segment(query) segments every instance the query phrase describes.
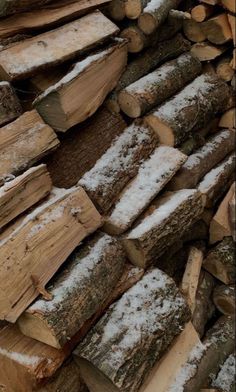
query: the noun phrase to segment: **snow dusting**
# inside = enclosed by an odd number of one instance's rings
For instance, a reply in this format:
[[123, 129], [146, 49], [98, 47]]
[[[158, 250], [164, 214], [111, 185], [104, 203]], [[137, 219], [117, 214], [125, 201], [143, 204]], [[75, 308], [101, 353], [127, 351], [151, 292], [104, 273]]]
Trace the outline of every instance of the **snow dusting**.
[[20, 364], [26, 366], [31, 366], [33, 367], [39, 365], [40, 363], [41, 362], [46, 360], [48, 362], [46, 363], [51, 363], [53, 361], [50, 359], [44, 358], [32, 355], [29, 355], [7, 350], [2, 348], [0, 348], [0, 354], [7, 357], [8, 358], [19, 363]]
[[215, 380], [213, 381], [212, 386], [224, 392], [231, 392], [231, 389], [235, 381], [235, 376], [236, 362], [235, 355], [231, 354], [227, 359], [222, 366], [220, 371], [217, 376]]

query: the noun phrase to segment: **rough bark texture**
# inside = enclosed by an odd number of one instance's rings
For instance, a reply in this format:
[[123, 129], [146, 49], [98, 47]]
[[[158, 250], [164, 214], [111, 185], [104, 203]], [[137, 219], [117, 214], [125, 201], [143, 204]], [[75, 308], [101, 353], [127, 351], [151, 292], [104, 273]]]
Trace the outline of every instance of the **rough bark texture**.
[[213, 387], [217, 388], [216, 391], [221, 392], [235, 392], [236, 385], [235, 384], [235, 370], [236, 360], [235, 353], [231, 353], [233, 354], [230, 354], [222, 365], [220, 370], [216, 376], [214, 373], [214, 377], [211, 383]]
[[[172, 279], [157, 269], [150, 271], [113, 306], [108, 311], [105, 315], [92, 330], [75, 352], [76, 359], [80, 366], [83, 377], [92, 392], [99, 391], [136, 391], [162, 354], [172, 341], [175, 336], [179, 334], [181, 330], [190, 317], [190, 313], [185, 301], [178, 291]], [[102, 374], [105, 382], [96, 377], [96, 372]], [[164, 301], [164, 309], [162, 306]], [[165, 331], [164, 335], [161, 331]]]
[[235, 286], [218, 285], [214, 290], [213, 297], [214, 303], [218, 310], [225, 315], [230, 315], [233, 317], [235, 313]]
[[181, 191], [166, 194], [152, 204], [134, 228], [124, 237], [123, 242], [127, 252], [127, 254], [131, 262], [142, 267], [154, 262], [165, 252], [167, 248], [180, 238], [184, 231], [187, 231], [203, 210], [201, 195], [196, 190], [183, 190]]
[[8, 122], [12, 121], [16, 118], [22, 113], [22, 109], [19, 101], [13, 89], [9, 83], [7, 82], [0, 82], [0, 104], [1, 102], [0, 109], [0, 127]]
[[182, 55], [176, 59], [166, 63], [162, 66], [146, 76], [138, 80], [119, 93], [119, 103], [122, 110], [131, 118], [137, 118], [151, 110], [154, 107], [160, 104], [173, 95], [196, 77], [201, 71], [201, 62], [189, 53]]

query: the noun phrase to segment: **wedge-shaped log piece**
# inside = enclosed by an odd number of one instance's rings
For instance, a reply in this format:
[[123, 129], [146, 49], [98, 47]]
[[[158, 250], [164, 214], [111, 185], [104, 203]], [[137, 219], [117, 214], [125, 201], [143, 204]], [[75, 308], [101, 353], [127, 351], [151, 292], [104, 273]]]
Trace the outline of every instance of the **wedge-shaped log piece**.
[[4, 184], [0, 189], [0, 229], [9, 222], [43, 198], [47, 196], [51, 192], [52, 184], [50, 176], [45, 165], [41, 165], [30, 169], [23, 174], [12, 180]]
[[225, 237], [221, 242], [216, 245], [213, 249], [209, 251], [205, 260], [204, 259], [203, 267], [220, 281], [226, 284], [234, 284], [236, 273], [236, 266], [234, 248], [234, 243], [231, 237]]
[[175, 177], [172, 180], [169, 189], [173, 190], [177, 190], [185, 188], [191, 188], [195, 187], [201, 178], [207, 173], [217, 164], [222, 160], [234, 149], [235, 141], [235, 130], [225, 129], [214, 135], [207, 140], [205, 145], [198, 149], [196, 152], [189, 156], [187, 160]]
[[227, 103], [229, 99], [229, 88], [223, 81], [213, 75], [207, 74], [203, 74], [197, 78], [179, 93], [155, 110], [156, 111], [145, 117], [147, 124], [152, 127], [159, 137], [161, 143], [168, 145], [175, 146], [182, 142], [190, 131], [202, 128], [220, 111], [224, 108], [224, 102]]
[[236, 13], [236, 6], [234, 0], [221, 0], [221, 3], [223, 6], [224, 7], [229, 11], [233, 13]]
[[183, 232], [188, 230], [201, 213], [203, 209], [202, 201], [200, 193], [195, 190], [182, 190], [171, 193], [166, 193], [149, 207], [140, 221], [124, 238], [123, 241], [125, 247], [129, 258], [132, 263], [141, 267], [145, 267], [152, 262], [153, 262], [165, 252], [167, 248], [182, 236]]
[[210, 61], [215, 59], [221, 55], [228, 49], [228, 45], [221, 45], [217, 46], [212, 44], [208, 42], [198, 42], [192, 46], [191, 51], [200, 61]]
[[201, 65], [200, 61], [189, 53], [182, 55], [176, 59], [164, 64], [159, 68], [130, 85], [119, 93], [119, 103], [122, 110], [131, 118], [137, 118], [151, 110], [154, 107], [160, 104], [179, 90], [201, 73]]
[[127, 292], [113, 305], [86, 337], [84, 341], [79, 345], [75, 352], [75, 358], [80, 367], [82, 375], [91, 392], [110, 391], [132, 392], [137, 391], [144, 379], [152, 369], [157, 361], [173, 340], [181, 331], [185, 324], [190, 318], [190, 312], [184, 299], [175, 285], [174, 281], [158, 269], [153, 269], [145, 274], [143, 278]]
[[27, 309], [19, 319], [18, 324], [22, 332], [26, 335], [50, 345], [56, 348], [60, 348], [77, 333], [86, 321], [96, 313], [102, 302], [107, 299], [113, 289], [121, 276], [125, 260], [125, 253], [120, 244], [116, 239], [105, 234], [98, 234], [82, 248], [71, 255], [66, 266], [66, 269], [51, 282], [48, 291], [51, 300], [39, 299]]
[[223, 114], [221, 118], [219, 123], [219, 127], [224, 128], [236, 128], [235, 112], [235, 108], [231, 108]]
[[[203, 201], [206, 208], [211, 208], [224, 194], [228, 189], [232, 183], [234, 177], [236, 158], [234, 153], [225, 158], [224, 160], [203, 177], [202, 181], [198, 185], [198, 190], [202, 193], [203, 197]], [[215, 231], [216, 238], [219, 234], [218, 240], [223, 239], [224, 236], [231, 235], [230, 227], [228, 224], [229, 221], [228, 216], [228, 208], [227, 208], [225, 217], [223, 218], [222, 227], [217, 228], [218, 225], [212, 230]], [[215, 238], [212, 242], [216, 242]], [[226, 222], [226, 225], [223, 223]], [[222, 228], [225, 227], [225, 229]], [[210, 232], [211, 235], [211, 229]]]
[[99, 11], [96, 11], [79, 19], [49, 32], [44, 33], [32, 38], [27, 39], [4, 50], [4, 54], [0, 51], [0, 76], [7, 80], [23, 79], [47, 67], [56, 65], [62, 62], [72, 58], [97, 44], [118, 32], [119, 30], [116, 26]]
[[96, 163], [95, 166], [82, 177], [79, 183], [86, 191], [94, 203], [102, 212], [106, 212], [111, 208], [121, 191], [128, 182], [132, 178], [138, 173], [139, 167], [142, 161], [150, 155], [158, 144], [158, 139], [151, 129], [142, 125], [140, 122], [136, 122], [124, 130], [124, 132], [118, 137], [115, 140], [111, 146]]
[[32, 301], [37, 297], [40, 292], [44, 294], [44, 286], [54, 274], [60, 266], [79, 243], [88, 235], [97, 229], [101, 224], [101, 217], [82, 188], [75, 188], [66, 190], [55, 188], [50, 198], [34, 210], [22, 220], [9, 235], [4, 237], [0, 243], [0, 273], [2, 277], [0, 287], [1, 294], [0, 311], [0, 319], [5, 319], [13, 323]]
[[108, 48], [86, 58], [86, 59], [75, 64], [73, 69], [63, 78], [59, 82], [52, 86], [36, 99], [34, 105], [47, 123], [58, 131], [64, 132], [72, 126], [85, 120], [93, 114], [103, 102], [106, 96], [116, 85], [127, 63], [127, 41], [115, 44]]
[[215, 287], [213, 294], [213, 300], [215, 305], [219, 311], [225, 315], [229, 315], [234, 316], [235, 312], [235, 286], [234, 286], [219, 285]]
[[1, 126], [13, 120], [22, 114], [22, 109], [19, 101], [13, 89], [9, 83], [5, 81], [1, 81], [3, 82], [0, 82], [0, 126]]
[[120, 197], [110, 215], [105, 221], [104, 230], [110, 234], [121, 234], [129, 228], [135, 220], [144, 210], [156, 196], [165, 186], [185, 161], [187, 157], [178, 150], [167, 146], [159, 146], [153, 153], [150, 158], [143, 162], [140, 167], [136, 177], [129, 183], [122, 192]]
[[231, 40], [232, 40], [232, 33], [226, 13], [222, 13], [222, 14], [215, 16], [201, 24], [201, 27], [208, 40], [214, 44], [223, 44]]
[[36, 110], [25, 113], [15, 121], [1, 128], [0, 129], [0, 177], [4, 177], [10, 174], [17, 174], [25, 169], [29, 167], [42, 158], [47, 154], [55, 149], [60, 144], [55, 133], [50, 126], [46, 125]]
[[3, 16], [10, 14], [12, 14], [28, 10], [30, 8], [36, 8], [44, 5], [53, 1], [54, 0], [2, 0], [0, 6], [0, 15]]

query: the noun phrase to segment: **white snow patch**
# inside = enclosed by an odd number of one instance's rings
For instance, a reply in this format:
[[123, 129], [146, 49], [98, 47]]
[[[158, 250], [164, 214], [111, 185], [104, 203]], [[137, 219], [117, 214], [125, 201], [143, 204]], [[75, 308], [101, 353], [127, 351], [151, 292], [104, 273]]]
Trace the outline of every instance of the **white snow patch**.
[[37, 356], [24, 354], [12, 351], [7, 351], [6, 349], [0, 348], [0, 354], [5, 356], [10, 359], [17, 362], [22, 365], [27, 366], [31, 366], [33, 367], [39, 365], [40, 363], [41, 362], [46, 360], [49, 365], [52, 361], [51, 359], [39, 357]]
[[233, 384], [234, 384], [235, 380], [235, 373], [236, 364], [235, 355], [231, 354], [224, 363], [221, 368], [215, 380], [213, 381], [212, 386], [219, 389], [224, 391], [225, 392], [230, 392]]

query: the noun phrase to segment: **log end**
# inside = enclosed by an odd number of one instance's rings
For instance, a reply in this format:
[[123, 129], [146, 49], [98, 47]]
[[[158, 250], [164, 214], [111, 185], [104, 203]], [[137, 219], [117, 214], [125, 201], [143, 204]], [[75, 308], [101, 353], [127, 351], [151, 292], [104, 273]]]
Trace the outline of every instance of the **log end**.
[[157, 22], [153, 15], [151, 13], [145, 12], [139, 16], [138, 23], [139, 28], [145, 33], [143, 34], [149, 35], [153, 33], [157, 28]]
[[128, 257], [130, 261], [133, 265], [137, 266], [140, 268], [146, 268], [146, 259], [144, 254], [141, 248], [139, 247], [138, 242], [133, 239], [124, 238], [123, 241], [122, 241]]
[[162, 144], [173, 147], [175, 146], [175, 138], [173, 132], [173, 131], [168, 125], [163, 122], [153, 114], [150, 114], [144, 118], [144, 122], [153, 129], [153, 131], [157, 134], [159, 138], [160, 144]]
[[121, 110], [127, 115], [131, 118], [137, 118], [141, 116], [141, 108], [139, 103], [135, 98], [135, 97], [130, 94], [126, 91], [124, 90], [119, 93], [118, 100]]
[[132, 28], [130, 27], [123, 30], [120, 35], [123, 38], [128, 40], [128, 52], [133, 53], [139, 53], [144, 47], [144, 42], [141, 32], [139, 33], [138, 29]]
[[140, 0], [130, 0], [125, 2], [125, 11], [126, 17], [128, 17], [130, 19], [137, 19], [140, 15], [142, 11], [141, 3]]

